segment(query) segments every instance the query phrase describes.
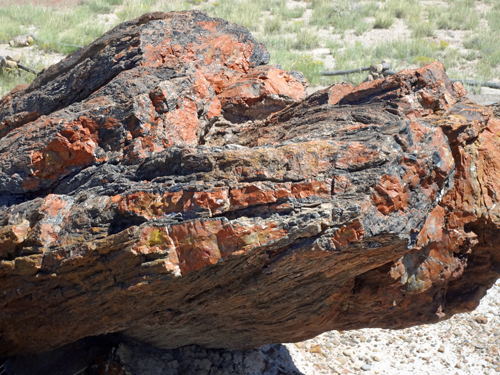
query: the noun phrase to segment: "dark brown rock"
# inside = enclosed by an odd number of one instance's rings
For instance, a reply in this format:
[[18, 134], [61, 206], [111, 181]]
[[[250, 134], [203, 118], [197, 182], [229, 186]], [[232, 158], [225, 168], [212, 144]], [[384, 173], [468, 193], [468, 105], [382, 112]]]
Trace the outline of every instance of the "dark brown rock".
[[[0, 181], [0, 354], [5, 355], [41, 352], [93, 335], [117, 334], [168, 349], [190, 344], [231, 348], [253, 348], [268, 343], [304, 340], [327, 330], [372, 327], [398, 328], [437, 322], [459, 312], [472, 310], [500, 274], [499, 230], [500, 214], [497, 198], [500, 183], [499, 146], [500, 123], [489, 109], [468, 101], [461, 85], [451, 83], [439, 62], [359, 86], [339, 84], [297, 101], [304, 94], [301, 75], [257, 66], [268, 62], [267, 52], [245, 29], [197, 12], [146, 15], [117, 27], [92, 44], [42, 73], [30, 87], [17, 90], [1, 100]], [[261, 121], [259, 110], [272, 112], [267, 105], [274, 96], [293, 104]], [[242, 123], [217, 119], [230, 113], [253, 121]]]

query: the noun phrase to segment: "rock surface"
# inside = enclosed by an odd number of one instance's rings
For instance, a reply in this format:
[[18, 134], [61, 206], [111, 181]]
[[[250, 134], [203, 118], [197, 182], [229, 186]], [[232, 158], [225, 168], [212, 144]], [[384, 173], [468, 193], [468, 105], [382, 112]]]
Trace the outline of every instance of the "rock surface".
[[260, 67], [270, 59], [266, 50], [245, 29], [200, 12], [152, 13], [120, 25], [38, 76], [31, 86], [18, 88], [0, 101], [0, 354], [4, 356], [47, 351], [92, 335], [115, 334], [166, 349], [192, 344], [248, 350], [272, 343], [300, 341], [332, 329], [344, 330], [369, 327], [396, 328], [433, 323], [475, 308], [500, 273], [500, 206], [497, 201], [500, 181], [500, 123], [489, 109], [468, 101], [463, 86], [450, 82], [439, 62], [355, 87], [345, 84], [335, 85], [303, 99], [305, 82], [301, 73], [283, 71], [278, 67]]

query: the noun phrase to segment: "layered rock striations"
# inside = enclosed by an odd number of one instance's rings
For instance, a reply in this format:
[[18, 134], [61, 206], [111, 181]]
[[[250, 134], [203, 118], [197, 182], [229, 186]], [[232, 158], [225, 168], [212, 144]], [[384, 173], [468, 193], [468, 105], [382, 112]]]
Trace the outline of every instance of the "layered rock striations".
[[489, 109], [469, 101], [462, 86], [449, 80], [440, 62], [361, 85], [337, 84], [305, 98], [305, 81], [302, 74], [267, 65], [270, 55], [244, 28], [199, 12], [151, 13], [120, 25], [39, 75], [29, 87], [19, 87], [0, 101], [0, 355], [43, 352], [89, 336], [116, 334], [167, 349], [195, 343], [210, 347], [253, 348], [269, 343], [303, 340], [327, 330], [372, 327], [399, 328], [438, 321], [474, 308], [500, 274], [500, 207], [496, 198], [500, 185], [500, 122]]

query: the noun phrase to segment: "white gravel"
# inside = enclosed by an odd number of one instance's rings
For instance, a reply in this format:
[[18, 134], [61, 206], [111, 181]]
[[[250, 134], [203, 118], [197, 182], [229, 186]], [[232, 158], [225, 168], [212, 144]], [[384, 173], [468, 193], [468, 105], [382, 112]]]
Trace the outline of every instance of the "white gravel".
[[446, 321], [432, 325], [425, 325], [402, 330], [364, 329], [346, 332], [331, 331], [304, 342], [286, 345], [298, 369], [305, 375], [332, 374], [387, 374], [410, 375], [427, 374], [431, 375], [452, 374], [500, 374], [500, 280], [488, 292], [474, 312], [466, 314], [459, 314]]

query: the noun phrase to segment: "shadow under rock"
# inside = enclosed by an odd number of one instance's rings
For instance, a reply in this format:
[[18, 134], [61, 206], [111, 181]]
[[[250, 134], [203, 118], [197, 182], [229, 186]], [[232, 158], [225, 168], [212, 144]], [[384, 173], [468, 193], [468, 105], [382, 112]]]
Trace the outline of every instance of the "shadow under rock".
[[128, 341], [122, 341], [111, 335], [84, 339], [55, 350], [36, 355], [18, 356], [3, 360], [2, 364], [6, 375], [43, 375], [47, 374], [58, 375], [210, 375], [304, 375], [296, 367], [288, 350], [285, 346], [280, 344], [266, 345], [258, 349], [244, 351], [217, 349], [210, 349], [194, 345], [168, 350], [159, 349], [144, 344]]

